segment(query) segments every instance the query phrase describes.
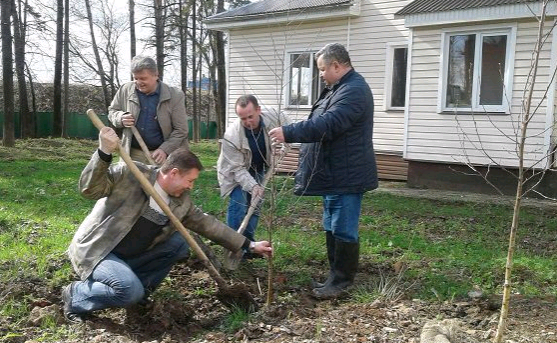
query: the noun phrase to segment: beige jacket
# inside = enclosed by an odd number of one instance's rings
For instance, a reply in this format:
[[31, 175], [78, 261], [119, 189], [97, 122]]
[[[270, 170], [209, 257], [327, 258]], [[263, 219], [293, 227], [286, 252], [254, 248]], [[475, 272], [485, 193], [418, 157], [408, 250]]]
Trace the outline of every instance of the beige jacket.
[[[239, 118], [226, 129], [222, 142], [220, 154], [217, 163], [217, 170], [221, 196], [228, 196], [236, 186], [240, 185], [244, 191], [251, 192], [257, 181], [252, 177], [248, 171], [252, 160], [252, 153], [240, 119]], [[261, 117], [265, 126], [264, 131], [266, 146], [266, 156], [268, 157], [272, 155], [270, 138], [268, 132], [274, 128], [291, 123], [291, 119], [283, 113], [272, 112], [262, 112]], [[267, 166], [269, 165], [267, 160]]]
[[[179, 88], [171, 87], [160, 81], [160, 96], [159, 103], [157, 107], [157, 119], [161, 128], [164, 139], [164, 143], [159, 147], [168, 155], [179, 147], [188, 147], [188, 120], [185, 105], [185, 95]], [[140, 110], [140, 105], [134, 82], [129, 82], [120, 87], [115, 96], [109, 108], [108, 118], [116, 128], [123, 128], [122, 117], [127, 112], [131, 113], [137, 121]], [[122, 135], [122, 144], [129, 154], [133, 134], [130, 128], [124, 128]]]
[[[112, 251], [131, 229], [143, 211], [149, 204], [149, 196], [144, 191], [125, 163], [109, 164], [101, 159], [96, 151], [82, 173], [79, 182], [79, 188], [83, 196], [97, 201], [93, 209], [78, 228], [69, 247], [69, 256], [75, 270], [83, 280], [89, 276], [97, 264]], [[232, 251], [238, 251], [245, 242], [245, 237], [230, 228], [213, 217], [204, 213], [192, 203], [190, 192], [185, 191], [180, 198], [170, 197], [169, 206], [174, 214], [179, 218], [185, 227], [219, 244]], [[158, 168], [137, 162], [138, 167], [151, 183], [155, 184]], [[170, 226], [164, 228], [162, 233], [155, 241], [161, 241], [169, 238], [175, 229]]]

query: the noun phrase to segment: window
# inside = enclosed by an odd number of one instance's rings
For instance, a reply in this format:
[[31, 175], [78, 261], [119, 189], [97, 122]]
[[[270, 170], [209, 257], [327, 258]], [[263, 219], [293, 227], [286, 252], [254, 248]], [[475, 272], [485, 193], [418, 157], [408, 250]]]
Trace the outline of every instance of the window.
[[305, 52], [303, 53], [289, 53], [287, 60], [289, 64], [287, 76], [287, 106], [296, 106], [309, 107], [318, 99], [320, 92], [324, 89], [325, 85], [321, 80], [319, 76], [319, 72], [314, 57], [314, 53]]
[[446, 33], [444, 45], [443, 87], [441, 88], [442, 110], [449, 111], [501, 112], [508, 112], [508, 105], [510, 101], [513, 58], [512, 49], [514, 38], [514, 29], [498, 30], [487, 30], [480, 32]]
[[408, 47], [406, 43], [392, 44], [387, 44], [385, 90], [385, 108], [393, 110], [404, 110], [405, 106], [406, 86]]

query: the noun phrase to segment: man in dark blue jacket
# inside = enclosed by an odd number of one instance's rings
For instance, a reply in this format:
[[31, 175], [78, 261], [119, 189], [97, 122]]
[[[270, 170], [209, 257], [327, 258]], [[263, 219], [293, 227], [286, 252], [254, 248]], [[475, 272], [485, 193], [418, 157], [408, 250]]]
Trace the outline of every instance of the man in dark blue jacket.
[[328, 279], [323, 283], [314, 282], [313, 296], [319, 299], [328, 299], [335, 298], [342, 294], [353, 284], [358, 265], [359, 253], [359, 239], [358, 226], [362, 197], [365, 192], [377, 188], [377, 171], [372, 139], [373, 123], [373, 99], [371, 91], [364, 78], [353, 69], [348, 52], [341, 44], [336, 43], [326, 45], [316, 55], [320, 75], [327, 85], [314, 105], [307, 120], [273, 129], [269, 133], [274, 142], [301, 142], [300, 163], [296, 176], [295, 195], [323, 195], [323, 221], [330, 269]]

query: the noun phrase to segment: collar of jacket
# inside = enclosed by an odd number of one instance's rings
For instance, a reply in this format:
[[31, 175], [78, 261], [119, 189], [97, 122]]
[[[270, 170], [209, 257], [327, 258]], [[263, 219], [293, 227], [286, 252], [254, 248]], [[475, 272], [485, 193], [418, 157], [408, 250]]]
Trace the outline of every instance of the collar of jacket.
[[332, 91], [334, 91], [350, 77], [355, 71], [353, 67], [344, 75], [331, 87]]

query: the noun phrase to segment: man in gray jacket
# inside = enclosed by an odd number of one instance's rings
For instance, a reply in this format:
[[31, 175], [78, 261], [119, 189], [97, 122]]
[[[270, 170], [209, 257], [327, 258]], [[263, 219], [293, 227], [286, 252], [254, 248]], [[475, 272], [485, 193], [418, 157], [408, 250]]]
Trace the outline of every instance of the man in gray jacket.
[[[257, 99], [254, 95], [243, 95], [236, 100], [235, 108], [238, 118], [227, 128], [222, 141], [221, 152], [217, 164], [218, 178], [221, 196], [230, 196], [227, 218], [227, 223], [231, 228], [238, 230], [252, 202], [257, 206], [264, 193], [264, 189], [261, 184], [266, 171], [270, 165], [272, 150], [271, 141], [268, 134], [268, 130], [291, 123], [290, 118], [284, 114], [271, 111], [263, 113]], [[259, 216], [256, 210], [249, 221], [247, 227], [243, 233], [248, 239], [253, 240]], [[249, 252], [245, 257], [250, 257]]]
[[[74, 322], [83, 320], [83, 316], [93, 311], [111, 307], [125, 307], [145, 301], [166, 276], [174, 263], [189, 257], [189, 247], [184, 238], [170, 224], [169, 219], [153, 199], [145, 193], [139, 182], [124, 163], [111, 164], [112, 156], [118, 146], [118, 137], [113, 129], [106, 127], [99, 133], [99, 147], [81, 174], [79, 188], [84, 197], [97, 200], [92, 211], [82, 223], [74, 236], [69, 248], [69, 257], [81, 280], [72, 283], [63, 289], [64, 314], [67, 319]], [[138, 167], [185, 226], [232, 251], [238, 251], [243, 248], [259, 254], [270, 255], [272, 251], [269, 241], [252, 242], [211, 216], [204, 213], [193, 204], [189, 193], [203, 166], [197, 157], [186, 148], [174, 150], [160, 168], [137, 163]]]
[[188, 127], [187, 116], [185, 106], [185, 95], [180, 89], [169, 86], [159, 80], [157, 65], [155, 61], [149, 57], [135, 56], [131, 62], [131, 71], [135, 81], [124, 84], [117, 92], [109, 108], [109, 119], [115, 128], [123, 128], [122, 137], [122, 143], [126, 150], [134, 160], [149, 163], [140, 146], [129, 127], [135, 126], [151, 153], [151, 157], [157, 164], [161, 165], [171, 152], [180, 147], [187, 147]]

